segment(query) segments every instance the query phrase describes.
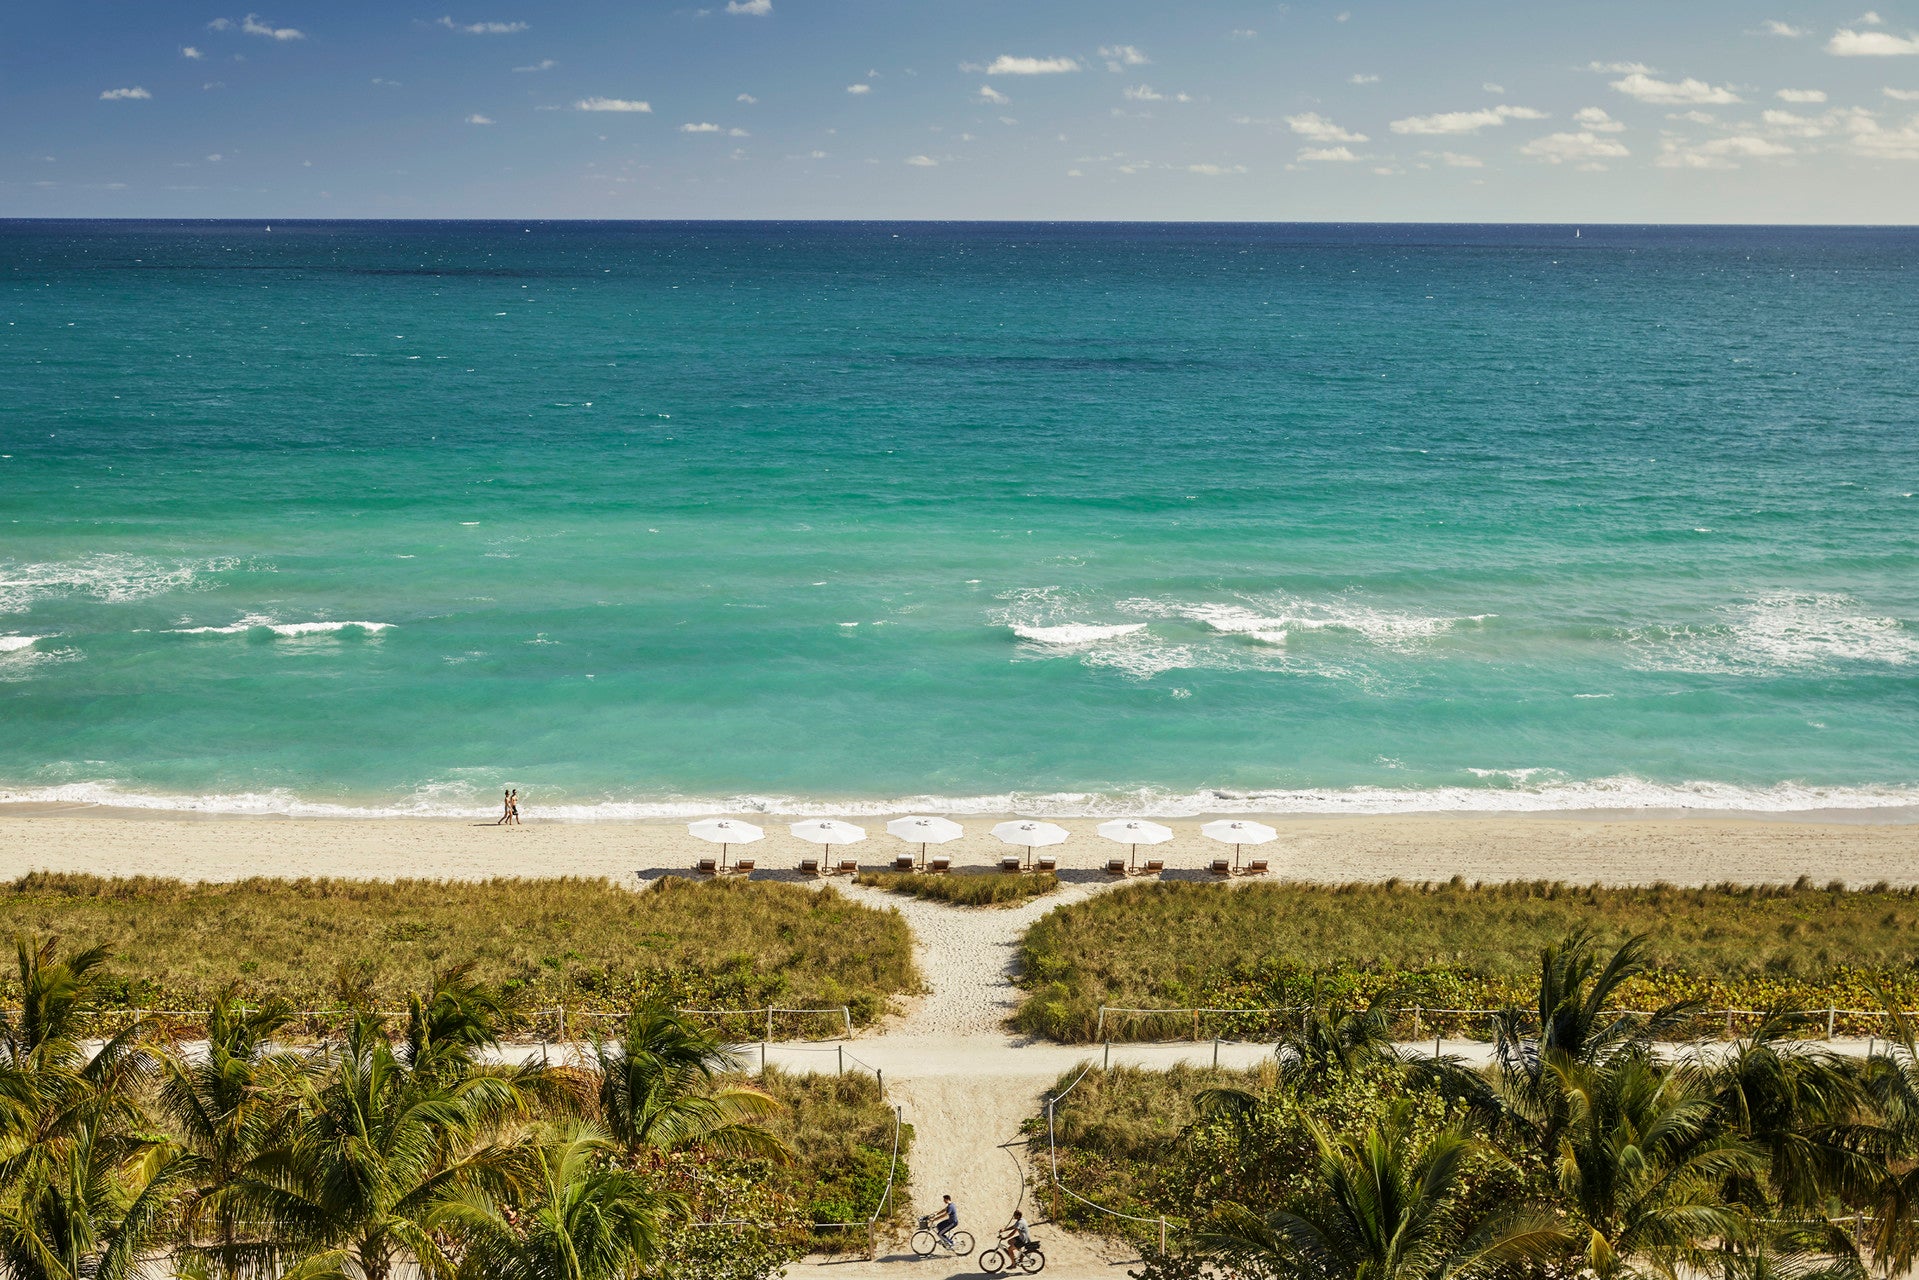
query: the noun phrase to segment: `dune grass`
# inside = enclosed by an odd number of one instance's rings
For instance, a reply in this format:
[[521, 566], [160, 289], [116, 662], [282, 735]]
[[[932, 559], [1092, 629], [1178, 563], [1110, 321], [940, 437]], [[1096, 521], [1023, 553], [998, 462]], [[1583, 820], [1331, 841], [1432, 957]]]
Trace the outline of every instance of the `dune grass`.
[[[899, 915], [855, 904], [833, 891], [772, 883], [664, 878], [638, 894], [592, 878], [443, 881], [249, 880], [223, 884], [36, 873], [0, 888], [0, 931], [59, 936], [67, 947], [107, 946], [116, 975], [112, 994], [123, 1009], [197, 1010], [229, 987], [249, 999], [284, 998], [301, 1010], [404, 1007], [405, 994], [425, 988], [436, 971], [471, 962], [475, 979], [500, 985], [530, 1009], [566, 1008], [571, 1015], [617, 1012], [652, 997], [683, 1007], [848, 1006], [857, 1025], [878, 1019], [890, 997], [919, 990], [910, 933]], [[839, 1018], [779, 1019], [776, 1034], [828, 1034]], [[757, 1039], [764, 1023], [735, 1020], [726, 1034]], [[0, 999], [16, 1001], [19, 993], [0, 981]]]
[[[1072, 1043], [1095, 1039], [1098, 1006], [1250, 1008], [1297, 1005], [1311, 1000], [1316, 983], [1327, 996], [1362, 1001], [1382, 990], [1398, 989], [1406, 1005], [1423, 1005], [1419, 1033], [1488, 1034], [1487, 1019], [1433, 1014], [1432, 1009], [1485, 1009], [1525, 1001], [1534, 987], [1540, 949], [1583, 929], [1610, 943], [1649, 933], [1660, 968], [1627, 988], [1630, 999], [1645, 1007], [1696, 997], [1716, 1009], [1786, 1007], [1875, 1010], [1883, 986], [1907, 1008], [1919, 1002], [1919, 892], [1881, 887], [1849, 892], [1836, 885], [1601, 888], [1540, 882], [1473, 885], [1444, 883], [1206, 885], [1184, 882], [1129, 886], [1049, 913], [1029, 930], [1021, 946], [1022, 984], [1028, 992], [1014, 1020], [1020, 1030]], [[1194, 1034], [1191, 1016], [1109, 1018], [1109, 1039], [1156, 1039]], [[1272, 1018], [1230, 1013], [1202, 1018], [1202, 1035], [1268, 1036], [1277, 1028]], [[1885, 1024], [1841, 1014], [1835, 1029], [1864, 1034]]]
[[906, 896], [935, 900], [961, 906], [1001, 906], [1014, 905], [1051, 892], [1059, 886], [1058, 875], [1052, 872], [1019, 873], [945, 874], [861, 872], [856, 882]]
[[[782, 1103], [784, 1110], [764, 1123], [794, 1152], [791, 1166], [765, 1166], [760, 1175], [804, 1204], [808, 1220], [816, 1224], [865, 1223], [880, 1208], [893, 1162], [894, 1107], [883, 1099], [876, 1078], [864, 1072], [835, 1075], [790, 1074], [771, 1067], [754, 1081]], [[908, 1158], [914, 1133], [911, 1124], [900, 1126], [899, 1165], [881, 1224], [905, 1222], [910, 1210]], [[814, 1246], [831, 1253], [864, 1247], [866, 1236], [858, 1231], [828, 1230], [814, 1232]]]

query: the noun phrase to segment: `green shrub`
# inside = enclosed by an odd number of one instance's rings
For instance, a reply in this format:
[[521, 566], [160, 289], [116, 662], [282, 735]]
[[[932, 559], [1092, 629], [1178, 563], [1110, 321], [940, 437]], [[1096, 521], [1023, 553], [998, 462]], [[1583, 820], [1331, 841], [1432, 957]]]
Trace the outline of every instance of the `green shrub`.
[[1050, 872], [1012, 874], [1002, 872], [945, 874], [862, 872], [855, 882], [899, 894], [964, 906], [1001, 906], [1017, 904], [1053, 891], [1059, 884], [1057, 874]]

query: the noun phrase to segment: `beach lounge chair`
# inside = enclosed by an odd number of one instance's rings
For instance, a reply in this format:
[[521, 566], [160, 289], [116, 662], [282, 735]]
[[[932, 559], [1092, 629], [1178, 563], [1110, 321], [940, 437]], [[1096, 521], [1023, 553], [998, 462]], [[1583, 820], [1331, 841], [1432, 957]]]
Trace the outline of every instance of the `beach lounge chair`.
[[999, 863], [999, 869], [1006, 873], [1018, 873], [1021, 869], [1021, 860], [1016, 856], [1011, 855], [1000, 858]]
[[698, 860], [695, 869], [699, 875], [716, 875], [718, 871], [717, 859], [712, 858], [703, 858]]
[[844, 859], [839, 862], [837, 868], [837, 874], [850, 875], [857, 875], [858, 871], [857, 859]]
[[911, 873], [915, 868], [915, 860], [912, 854], [902, 854], [896, 856], [893, 862], [893, 871], [901, 873]]
[[1212, 874], [1223, 877], [1230, 877], [1233, 873], [1230, 862], [1225, 859], [1216, 859], [1210, 862], [1209, 868]]
[[1038, 872], [1045, 873], [1056, 872], [1058, 864], [1056, 857], [1043, 857], [1036, 860], [1035, 868]]
[[950, 856], [942, 855], [933, 857], [929, 860], [928, 871], [932, 874], [945, 874], [950, 871], [951, 863]]
[[1147, 861], [1138, 873], [1142, 876], [1157, 877], [1165, 871], [1165, 861], [1156, 859]]
[[1118, 858], [1108, 859], [1105, 869], [1109, 875], [1120, 876], [1128, 875], [1126, 860]]
[[821, 874], [820, 860], [816, 858], [808, 857], [801, 860], [798, 868], [799, 874], [806, 876], [817, 876]]
[[756, 869], [756, 859], [736, 859], [733, 869], [734, 873], [743, 876], [749, 876]]
[[1268, 875], [1268, 861], [1264, 859], [1250, 861], [1242, 874], [1250, 876]]

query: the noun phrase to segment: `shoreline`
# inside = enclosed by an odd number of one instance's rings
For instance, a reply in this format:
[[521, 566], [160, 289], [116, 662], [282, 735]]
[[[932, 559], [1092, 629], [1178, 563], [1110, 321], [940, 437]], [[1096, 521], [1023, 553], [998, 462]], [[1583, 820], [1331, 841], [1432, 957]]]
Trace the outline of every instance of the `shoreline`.
[[[1273, 877], [1329, 883], [1355, 881], [1538, 880], [1610, 884], [1790, 883], [1804, 875], [1819, 883], [1919, 885], [1919, 840], [1910, 820], [1835, 821], [1829, 813], [1585, 814], [1557, 810], [1544, 813], [1260, 816], [1280, 831], [1279, 839], [1244, 854], [1268, 859]], [[678, 818], [570, 822], [533, 820], [510, 829], [472, 818], [295, 818], [9, 805], [0, 809], [0, 878], [11, 880], [34, 871], [217, 881], [249, 878], [448, 879], [603, 877], [630, 886], [718, 854], [718, 848], [692, 837]], [[1175, 839], [1139, 854], [1166, 861], [1168, 878], [1208, 880], [1207, 863], [1231, 850], [1197, 834], [1206, 817], [1165, 819]], [[766, 829], [764, 840], [731, 851], [756, 859], [759, 879], [792, 879], [800, 858], [824, 856], [822, 850], [790, 836], [784, 820], [757, 813], [743, 816]], [[1056, 819], [1073, 837], [1045, 851], [1073, 878], [1099, 877], [1108, 858], [1126, 856], [1127, 848], [1093, 834], [1098, 818]], [[1004, 854], [1019, 852], [988, 834], [1003, 815], [966, 815], [966, 836], [938, 849], [958, 868], [993, 868]], [[883, 819], [857, 819], [868, 839], [832, 852], [875, 869], [916, 848], [885, 833]]]

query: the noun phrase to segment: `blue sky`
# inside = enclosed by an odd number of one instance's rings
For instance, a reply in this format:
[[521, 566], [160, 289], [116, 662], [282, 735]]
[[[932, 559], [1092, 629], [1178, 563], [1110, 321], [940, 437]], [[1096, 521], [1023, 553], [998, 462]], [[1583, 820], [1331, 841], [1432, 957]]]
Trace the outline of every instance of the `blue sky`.
[[1606, 3], [1149, 3], [1144, 0], [721, 0], [704, 7], [632, 0], [260, 1], [257, 11], [209, 0], [26, 0], [12, 9], [0, 66], [0, 213], [8, 216], [1065, 218], [1319, 220], [1911, 222], [1919, 205], [1919, 0], [1906, 7], [1620, 0]]

